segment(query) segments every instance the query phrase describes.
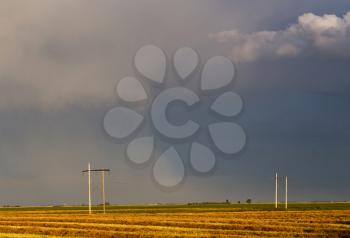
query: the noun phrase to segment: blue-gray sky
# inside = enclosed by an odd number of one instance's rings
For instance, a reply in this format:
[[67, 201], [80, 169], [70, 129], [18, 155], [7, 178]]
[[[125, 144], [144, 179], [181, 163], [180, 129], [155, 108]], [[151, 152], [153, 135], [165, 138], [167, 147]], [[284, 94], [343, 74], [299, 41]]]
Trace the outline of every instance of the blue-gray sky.
[[[46, 0], [3, 0], [0, 11], [0, 204], [29, 204], [86, 203], [86, 178], [79, 173], [91, 162], [94, 167], [109, 167], [112, 171], [108, 178], [108, 200], [113, 203], [140, 203], [238, 200], [273, 201], [274, 172], [290, 177], [290, 200], [349, 200], [350, 196], [350, 158], [350, 13], [350, 3], [346, 1], [323, 1], [316, 4], [312, 1], [223, 1], [169, 1], [153, 0], [149, 1]], [[160, 190], [151, 179], [151, 163], [141, 168], [131, 166], [125, 159], [125, 144], [119, 144], [109, 138], [103, 130], [102, 123], [105, 113], [118, 103], [114, 90], [116, 83], [125, 76], [138, 76], [133, 66], [133, 58], [138, 48], [151, 42], [165, 51], [169, 60], [177, 48], [188, 46], [196, 50], [201, 57], [201, 66], [210, 56], [223, 55], [235, 61], [238, 73], [233, 89], [242, 96], [245, 104], [244, 110], [237, 120], [245, 129], [248, 139], [245, 150], [234, 159], [219, 158], [214, 172], [201, 177], [189, 172], [184, 184], [172, 192]], [[94, 201], [98, 203], [99, 195], [95, 190]], [[199, 79], [198, 74], [192, 80]]]

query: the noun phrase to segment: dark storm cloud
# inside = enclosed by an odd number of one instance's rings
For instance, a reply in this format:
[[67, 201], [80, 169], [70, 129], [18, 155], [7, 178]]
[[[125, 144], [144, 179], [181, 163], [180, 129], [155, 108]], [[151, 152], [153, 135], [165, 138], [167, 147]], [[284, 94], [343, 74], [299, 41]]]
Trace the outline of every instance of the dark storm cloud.
[[[142, 169], [131, 167], [126, 161], [124, 147], [109, 139], [102, 129], [103, 114], [117, 103], [114, 88], [117, 81], [126, 76], [137, 76], [132, 65], [133, 56], [140, 46], [150, 43], [157, 45], [166, 50], [168, 60], [178, 47], [189, 46], [198, 51], [202, 62], [214, 55], [232, 55], [232, 42], [221, 44], [208, 38], [208, 34], [234, 29], [239, 29], [249, 34], [244, 37], [251, 38], [249, 32], [274, 31], [283, 31], [293, 24], [302, 25], [295, 20], [309, 11], [318, 22], [324, 14], [334, 14], [340, 19], [350, 8], [346, 1], [328, 1], [316, 6], [312, 0], [296, 4], [292, 1], [180, 1], [141, 1], [41, 0], [21, 1], [2, 1], [0, 12], [1, 29], [0, 34], [0, 154], [1, 158], [0, 179], [2, 203], [40, 204], [53, 203], [84, 203], [86, 191], [85, 179], [80, 173], [89, 161], [96, 167], [108, 167], [113, 170], [107, 181], [110, 201], [126, 203], [183, 202], [205, 200], [244, 200], [250, 196], [254, 200], [271, 200], [273, 195], [273, 175], [276, 170], [291, 177], [291, 200], [347, 199], [350, 192], [344, 192], [344, 188], [349, 186], [349, 176], [346, 170], [349, 166], [347, 156], [350, 152], [347, 143], [349, 136], [349, 96], [350, 89], [348, 63], [347, 59], [331, 59], [325, 53], [312, 60], [296, 57], [269, 61], [261, 60], [249, 64], [239, 63], [235, 89], [244, 99], [245, 107], [242, 115], [237, 119], [247, 132], [249, 139], [246, 151], [238, 158], [231, 160], [220, 157], [214, 174], [210, 177], [189, 175], [181, 188], [171, 193], [160, 192], [151, 181], [150, 164]], [[311, 45], [306, 45], [301, 52], [307, 51]], [[94, 202], [99, 198], [95, 190]]]

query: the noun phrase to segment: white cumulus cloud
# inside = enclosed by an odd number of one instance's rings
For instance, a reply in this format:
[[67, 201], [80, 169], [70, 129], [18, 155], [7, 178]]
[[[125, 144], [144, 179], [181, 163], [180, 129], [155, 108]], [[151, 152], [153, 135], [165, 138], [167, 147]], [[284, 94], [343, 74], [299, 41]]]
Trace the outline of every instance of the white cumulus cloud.
[[233, 59], [239, 62], [248, 62], [268, 58], [294, 57], [312, 53], [319, 53], [331, 56], [350, 56], [350, 11], [342, 17], [334, 15], [327, 15], [319, 16], [312, 13], [307, 13], [298, 17], [298, 22], [283, 30], [275, 31], [260, 31], [247, 34], [242, 33], [237, 30], [226, 31], [210, 34], [209, 37], [221, 43], [233, 43], [232, 54]]

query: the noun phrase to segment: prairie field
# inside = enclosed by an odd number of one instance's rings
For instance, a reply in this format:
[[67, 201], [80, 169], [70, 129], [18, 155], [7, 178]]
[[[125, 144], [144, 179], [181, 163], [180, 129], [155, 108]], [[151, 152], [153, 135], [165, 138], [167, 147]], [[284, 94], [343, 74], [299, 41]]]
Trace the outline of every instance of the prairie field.
[[350, 203], [294, 203], [286, 212], [282, 207], [276, 211], [271, 204], [207, 204], [173, 205], [123, 206], [107, 206], [107, 214], [103, 214], [100, 207], [93, 207], [94, 213], [89, 215], [85, 206], [61, 207], [34, 207], [0, 208], [0, 237], [29, 237], [33, 238], [46, 237], [101, 237], [105, 238], [118, 237], [350, 237]]

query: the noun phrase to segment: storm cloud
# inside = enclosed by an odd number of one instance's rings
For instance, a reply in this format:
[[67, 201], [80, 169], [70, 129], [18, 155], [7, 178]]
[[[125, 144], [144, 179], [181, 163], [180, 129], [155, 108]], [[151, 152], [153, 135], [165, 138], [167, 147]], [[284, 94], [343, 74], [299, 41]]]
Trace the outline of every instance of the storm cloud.
[[[298, 4], [293, 0], [286, 1], [272, 0], [236, 0], [190, 0], [167, 1], [161, 0], [130, 1], [114, 0], [2, 0], [0, 13], [0, 204], [37, 204], [86, 203], [87, 183], [81, 172], [90, 161], [93, 168], [106, 167], [112, 170], [106, 179], [108, 199], [112, 203], [139, 203], [240, 200], [272, 201], [274, 193], [273, 175], [277, 171], [290, 179], [290, 200], [344, 200], [349, 198], [349, 161], [350, 115], [349, 98], [350, 92], [349, 69], [349, 14], [350, 4], [348, 0], [324, 1], [316, 6], [313, 0], [305, 0]], [[151, 43], [164, 50], [167, 60], [168, 81], [178, 83], [171, 61], [176, 50], [187, 46], [197, 51], [200, 59], [198, 70], [191, 79], [181, 85], [192, 89], [199, 85], [200, 71], [211, 56], [230, 56], [241, 63], [236, 64], [238, 74], [231, 89], [241, 95], [244, 103], [242, 114], [233, 119], [245, 129], [248, 140], [246, 150], [235, 159], [219, 158], [211, 176], [199, 176], [191, 171], [185, 144], [177, 144], [177, 149], [183, 147], [183, 155], [188, 173], [184, 184], [174, 191], [164, 192], [153, 183], [151, 174], [153, 162], [170, 144], [157, 138], [157, 153], [150, 163], [141, 168], [130, 166], [125, 155], [125, 144], [113, 142], [103, 129], [103, 118], [108, 111], [120, 103], [114, 88], [120, 79], [131, 76], [147, 82], [136, 71], [133, 65], [133, 58], [140, 47]], [[183, 114], [180, 120], [197, 119], [195, 113], [187, 113], [186, 107], [178, 110], [170, 109], [170, 114]], [[98, 204], [100, 197], [98, 185], [101, 180], [95, 176], [93, 202]], [[146, 127], [139, 134], [152, 132], [150, 127]], [[239, 29], [239, 31], [222, 31], [225, 29]], [[159, 92], [163, 88], [156, 88], [151, 92]]]

